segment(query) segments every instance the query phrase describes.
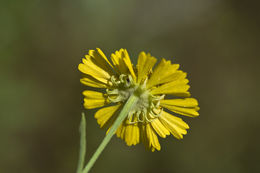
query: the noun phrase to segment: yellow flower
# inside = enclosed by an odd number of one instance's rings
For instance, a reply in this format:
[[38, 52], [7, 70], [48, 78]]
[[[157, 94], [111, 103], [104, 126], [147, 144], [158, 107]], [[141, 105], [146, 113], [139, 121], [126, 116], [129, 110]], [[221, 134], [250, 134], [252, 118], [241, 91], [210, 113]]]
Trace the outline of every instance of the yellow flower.
[[135, 145], [140, 142], [144, 143], [145, 147], [153, 151], [161, 149], [157, 135], [163, 138], [171, 134], [176, 138], [181, 140], [186, 133], [189, 126], [180, 118], [172, 115], [164, 110], [164, 108], [174, 113], [191, 117], [195, 117], [199, 115], [198, 111], [199, 109], [197, 99], [190, 97], [188, 81], [186, 78], [187, 74], [179, 69], [179, 64], [173, 64], [169, 61], [162, 59], [152, 71], [157, 59], [148, 54], [141, 52], [139, 55], [136, 67], [133, 66], [126, 49], [121, 49], [111, 55], [112, 64], [98, 47], [97, 50], [90, 50], [88, 56], [87, 54], [77, 68], [84, 74], [80, 82], [91, 87], [106, 89], [104, 93], [87, 90], [83, 92], [84, 97], [84, 108], [91, 109], [110, 105], [97, 111], [95, 117], [100, 127], [109, 128], [113, 124], [124, 104], [132, 94], [138, 95], [138, 102], [131, 110], [116, 132], [117, 137], [123, 139], [128, 146]]

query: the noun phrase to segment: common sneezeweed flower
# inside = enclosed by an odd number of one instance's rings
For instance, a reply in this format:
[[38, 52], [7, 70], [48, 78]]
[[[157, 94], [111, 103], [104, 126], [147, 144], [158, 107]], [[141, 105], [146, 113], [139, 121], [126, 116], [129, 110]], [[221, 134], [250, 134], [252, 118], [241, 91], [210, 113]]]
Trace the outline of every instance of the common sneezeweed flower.
[[199, 115], [198, 111], [199, 109], [197, 100], [194, 98], [190, 98], [188, 79], [186, 79], [187, 74], [179, 69], [179, 64], [173, 64], [169, 61], [162, 59], [154, 69], [153, 68], [156, 63], [157, 59], [144, 52], [140, 52], [136, 67], [132, 65], [130, 58], [126, 49], [121, 49], [111, 55], [112, 64], [98, 47], [96, 50], [90, 50], [88, 55], [83, 58], [78, 68], [83, 74], [81, 81], [84, 85], [96, 88], [103, 88], [104, 92], [85, 90], [83, 93], [84, 97], [84, 108], [90, 109], [107, 106], [98, 110], [95, 116], [100, 127], [108, 128], [107, 134], [119, 115], [121, 111], [125, 111], [126, 104], [130, 105], [127, 110], [118, 127], [114, 130], [117, 136], [125, 141], [128, 146], [135, 145], [141, 142], [151, 151], [160, 150], [161, 148], [157, 135], [163, 138], [171, 134], [178, 139], [182, 139], [190, 127], [180, 118], [168, 113], [165, 109], [174, 113], [191, 117], [195, 117]]

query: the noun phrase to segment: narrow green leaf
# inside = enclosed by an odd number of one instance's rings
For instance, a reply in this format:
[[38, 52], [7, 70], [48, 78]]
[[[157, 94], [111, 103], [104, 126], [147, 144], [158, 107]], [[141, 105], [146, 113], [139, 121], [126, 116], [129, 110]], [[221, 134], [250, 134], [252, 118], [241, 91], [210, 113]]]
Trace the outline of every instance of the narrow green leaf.
[[82, 172], [84, 165], [85, 156], [86, 150], [86, 124], [85, 115], [82, 111], [82, 116], [79, 130], [80, 132], [80, 143], [79, 160], [77, 169], [77, 173], [82, 173]]

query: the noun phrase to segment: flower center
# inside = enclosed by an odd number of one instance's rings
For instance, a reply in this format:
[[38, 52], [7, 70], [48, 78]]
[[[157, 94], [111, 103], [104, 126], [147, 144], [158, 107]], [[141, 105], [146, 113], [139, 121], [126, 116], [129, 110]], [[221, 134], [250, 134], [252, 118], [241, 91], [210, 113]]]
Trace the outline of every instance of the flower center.
[[122, 74], [117, 78], [114, 76], [111, 77], [111, 88], [106, 90], [108, 97], [109, 100], [114, 103], [125, 103], [132, 94], [135, 94], [139, 98], [137, 103], [132, 109], [129, 113], [127, 117], [127, 123], [132, 124], [139, 123], [137, 122], [146, 123], [153, 121], [156, 118], [160, 116], [162, 110], [159, 106], [160, 104], [160, 100], [164, 98], [164, 95], [158, 96], [156, 96], [152, 95], [146, 87], [146, 80], [141, 84], [139, 84], [135, 83], [131, 75], [128, 75]]

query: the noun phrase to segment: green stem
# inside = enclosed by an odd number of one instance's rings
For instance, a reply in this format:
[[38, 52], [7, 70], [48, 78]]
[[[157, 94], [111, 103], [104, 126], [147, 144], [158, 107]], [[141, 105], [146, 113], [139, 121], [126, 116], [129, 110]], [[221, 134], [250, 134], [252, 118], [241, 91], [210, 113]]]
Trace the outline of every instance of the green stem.
[[80, 125], [80, 144], [79, 159], [77, 170], [77, 173], [81, 173], [83, 169], [84, 165], [84, 161], [86, 150], [86, 124], [85, 115], [86, 114], [82, 113], [82, 117]]
[[127, 101], [124, 106], [119, 115], [113, 124], [108, 133], [103, 140], [94, 154], [89, 161], [86, 166], [83, 170], [82, 173], [88, 173], [89, 171], [92, 167], [98, 158], [99, 156], [113, 136], [120, 125], [138, 101], [138, 97], [134, 94], [132, 94]]

